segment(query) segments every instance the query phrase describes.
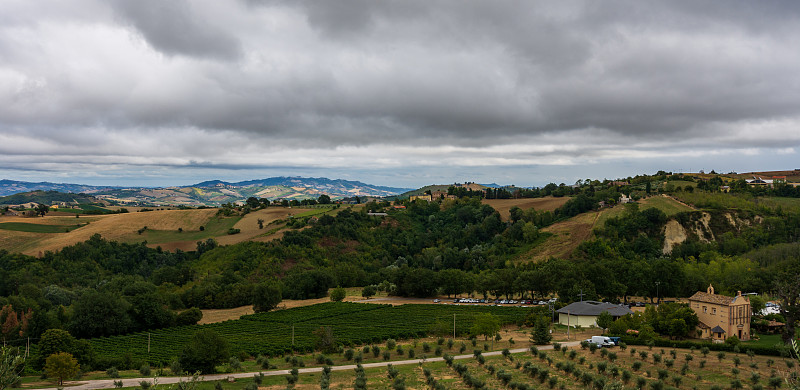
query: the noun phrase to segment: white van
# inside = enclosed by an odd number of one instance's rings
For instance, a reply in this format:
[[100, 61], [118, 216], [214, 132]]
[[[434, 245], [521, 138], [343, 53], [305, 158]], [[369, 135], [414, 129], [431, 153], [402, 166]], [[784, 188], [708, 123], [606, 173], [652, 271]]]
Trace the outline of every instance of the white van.
[[592, 336], [592, 338], [585, 340], [588, 343], [592, 343], [598, 346], [599, 347], [612, 347], [616, 344], [608, 337], [602, 336]]

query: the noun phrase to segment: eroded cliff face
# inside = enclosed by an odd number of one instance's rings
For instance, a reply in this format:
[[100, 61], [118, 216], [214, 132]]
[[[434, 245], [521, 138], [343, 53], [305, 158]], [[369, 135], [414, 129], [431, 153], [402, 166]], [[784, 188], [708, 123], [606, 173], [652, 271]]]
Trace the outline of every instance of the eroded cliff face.
[[670, 254], [674, 246], [683, 242], [687, 239], [686, 231], [676, 220], [672, 219], [667, 222], [665, 229], [665, 235], [664, 246], [662, 252], [665, 254]]
[[763, 216], [739, 214], [730, 211], [715, 213], [696, 211], [698, 212], [684, 213], [672, 218], [666, 223], [664, 230], [665, 237], [662, 252], [669, 255], [676, 246], [688, 240], [693, 239], [705, 243], [715, 242], [717, 237], [727, 232], [738, 232], [747, 227], [763, 222]]

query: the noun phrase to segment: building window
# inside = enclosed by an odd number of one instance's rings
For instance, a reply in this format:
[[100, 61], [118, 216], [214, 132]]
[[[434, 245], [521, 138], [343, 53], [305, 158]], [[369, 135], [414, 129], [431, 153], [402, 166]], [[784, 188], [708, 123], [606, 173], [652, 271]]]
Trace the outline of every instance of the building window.
[[703, 306], [703, 313], [707, 313], [707, 306]]
[[712, 315], [715, 314], [716, 314], [716, 308], [712, 308]]

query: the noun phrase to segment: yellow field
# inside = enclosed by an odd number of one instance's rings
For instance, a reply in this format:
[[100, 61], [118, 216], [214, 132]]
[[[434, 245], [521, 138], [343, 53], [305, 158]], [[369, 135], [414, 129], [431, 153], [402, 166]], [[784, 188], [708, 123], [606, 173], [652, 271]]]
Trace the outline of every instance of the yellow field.
[[[228, 235], [226, 231], [210, 231], [200, 232], [201, 225], [207, 228], [210, 221], [218, 221], [215, 216], [218, 209], [173, 210], [158, 210], [146, 212], [134, 212], [122, 214], [83, 216], [76, 218], [72, 216], [47, 216], [42, 218], [0, 217], [0, 222], [19, 222], [31, 224], [60, 225], [72, 225], [88, 222], [88, 225], [65, 233], [35, 233], [4, 230], [0, 230], [0, 248], [13, 252], [19, 252], [35, 256], [48, 251], [54, 251], [70, 245], [85, 241], [95, 234], [99, 234], [106, 239], [131, 243], [147, 241], [150, 247], [160, 246], [164, 249], [173, 251], [179, 249], [186, 251], [195, 250], [198, 236], [204, 238], [213, 237], [223, 246], [249, 240], [258, 241], [268, 241], [282, 236], [283, 223], [269, 224], [292, 215], [306, 213], [310, 209], [300, 208], [268, 208], [250, 213], [240, 219], [233, 227], [241, 230], [238, 234]], [[264, 228], [259, 230], [257, 222], [259, 218], [264, 220]], [[138, 231], [146, 226], [148, 230], [141, 236]], [[177, 233], [179, 228], [185, 233]]]
[[502, 219], [506, 221], [510, 219], [510, 209], [516, 206], [523, 210], [531, 208], [542, 211], [552, 211], [563, 205], [565, 203], [571, 198], [567, 197], [561, 197], [557, 198], [551, 197], [546, 197], [542, 198], [505, 199], [483, 199], [482, 203], [491, 206], [500, 213]]

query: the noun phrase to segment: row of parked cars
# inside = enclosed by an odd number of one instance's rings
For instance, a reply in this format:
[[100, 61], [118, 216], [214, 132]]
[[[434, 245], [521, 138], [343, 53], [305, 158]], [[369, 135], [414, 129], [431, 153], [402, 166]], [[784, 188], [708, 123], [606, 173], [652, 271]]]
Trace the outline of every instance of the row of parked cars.
[[[557, 298], [552, 298], [546, 301], [526, 300], [499, 300], [467, 298], [453, 298], [453, 303], [493, 304], [498, 305], [510, 304], [512, 305], [516, 304], [529, 305], [546, 305], [553, 302], [557, 301]], [[433, 303], [439, 303], [442, 301], [439, 299], [434, 299]]]

